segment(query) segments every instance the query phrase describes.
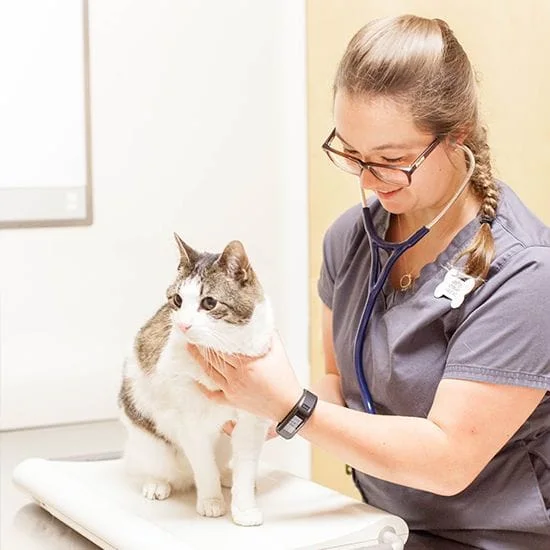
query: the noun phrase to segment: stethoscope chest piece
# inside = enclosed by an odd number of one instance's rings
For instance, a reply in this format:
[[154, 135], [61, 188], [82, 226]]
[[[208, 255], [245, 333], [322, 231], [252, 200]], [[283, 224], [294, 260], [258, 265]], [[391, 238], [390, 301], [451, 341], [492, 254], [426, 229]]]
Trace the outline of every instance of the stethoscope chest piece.
[[434, 297], [439, 298], [444, 297], [451, 300], [451, 308], [455, 309], [461, 306], [466, 295], [474, 289], [476, 282], [475, 278], [467, 275], [455, 268], [451, 268], [446, 272], [444, 280], [436, 288], [434, 292]]

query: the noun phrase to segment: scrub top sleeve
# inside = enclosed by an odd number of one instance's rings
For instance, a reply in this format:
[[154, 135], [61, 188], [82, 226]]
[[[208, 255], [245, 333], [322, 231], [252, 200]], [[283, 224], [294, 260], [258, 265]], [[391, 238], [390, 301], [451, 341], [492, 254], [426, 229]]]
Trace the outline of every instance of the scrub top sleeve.
[[323, 241], [323, 257], [320, 274], [317, 285], [318, 289], [318, 294], [325, 305], [332, 309], [334, 286], [341, 267], [349, 250], [352, 237], [360, 221], [361, 211], [361, 205], [356, 205], [343, 213], [336, 219], [325, 233]]
[[323, 241], [323, 256], [320, 274], [317, 285], [318, 289], [318, 294], [325, 305], [332, 309], [333, 293], [335, 278], [335, 269], [334, 260], [328, 241], [330, 238], [330, 230], [325, 235]]
[[550, 390], [550, 247], [537, 246], [524, 248], [513, 256], [478, 290], [480, 303], [461, 322], [449, 341], [447, 360], [443, 377], [530, 387]]

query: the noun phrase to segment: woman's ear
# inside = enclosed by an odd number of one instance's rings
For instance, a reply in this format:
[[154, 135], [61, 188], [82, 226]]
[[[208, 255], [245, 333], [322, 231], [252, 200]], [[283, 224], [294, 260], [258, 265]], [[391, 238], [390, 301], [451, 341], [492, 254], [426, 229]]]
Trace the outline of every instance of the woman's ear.
[[458, 138], [454, 136], [450, 136], [447, 138], [447, 142], [448, 146], [452, 149], [455, 149], [457, 146], [462, 145], [463, 141]]
[[466, 140], [469, 134], [468, 129], [463, 129], [454, 133], [448, 137], [449, 143], [450, 146], [455, 147], [460, 145], [464, 145], [464, 143]]

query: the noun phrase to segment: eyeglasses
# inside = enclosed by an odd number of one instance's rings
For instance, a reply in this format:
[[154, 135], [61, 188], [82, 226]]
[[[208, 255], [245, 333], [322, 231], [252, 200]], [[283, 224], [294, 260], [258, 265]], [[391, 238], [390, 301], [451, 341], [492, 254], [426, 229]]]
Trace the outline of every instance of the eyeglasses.
[[364, 162], [357, 158], [331, 146], [336, 137], [336, 129], [333, 129], [327, 140], [323, 143], [322, 148], [326, 153], [332, 162], [339, 168], [356, 176], [360, 176], [363, 170], [367, 170], [371, 173], [378, 179], [386, 183], [403, 187], [411, 185], [411, 176], [420, 166], [440, 142], [440, 136], [436, 137], [416, 159], [413, 163], [407, 166], [399, 166], [387, 164]]

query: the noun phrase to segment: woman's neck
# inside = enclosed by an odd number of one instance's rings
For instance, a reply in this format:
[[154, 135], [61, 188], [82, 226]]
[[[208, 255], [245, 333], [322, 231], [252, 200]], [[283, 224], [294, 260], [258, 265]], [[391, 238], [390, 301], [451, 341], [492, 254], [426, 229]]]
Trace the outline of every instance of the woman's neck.
[[[424, 266], [434, 261], [439, 254], [447, 248], [459, 231], [475, 218], [480, 206], [480, 201], [468, 187], [437, 223], [431, 229], [428, 234], [415, 245], [401, 256], [392, 270], [390, 277], [392, 286], [397, 289], [406, 290], [414, 285], [414, 280], [418, 277], [421, 270]], [[415, 217], [399, 215], [392, 215], [387, 238], [395, 243], [404, 241], [423, 225], [428, 224], [440, 213], [441, 209], [434, 213], [430, 213], [431, 218], [427, 220], [423, 217]]]
[[[443, 216], [431, 229], [426, 239], [439, 241], [446, 236], [451, 236], [450, 240], [466, 225], [477, 216], [481, 203], [480, 199], [475, 195], [471, 187], [467, 187], [455, 202]], [[446, 203], [442, 201], [442, 203], [428, 209], [401, 214], [393, 216], [396, 222], [393, 226], [393, 232], [394, 240], [401, 241], [406, 239], [422, 226], [426, 226], [434, 220], [445, 207]]]

